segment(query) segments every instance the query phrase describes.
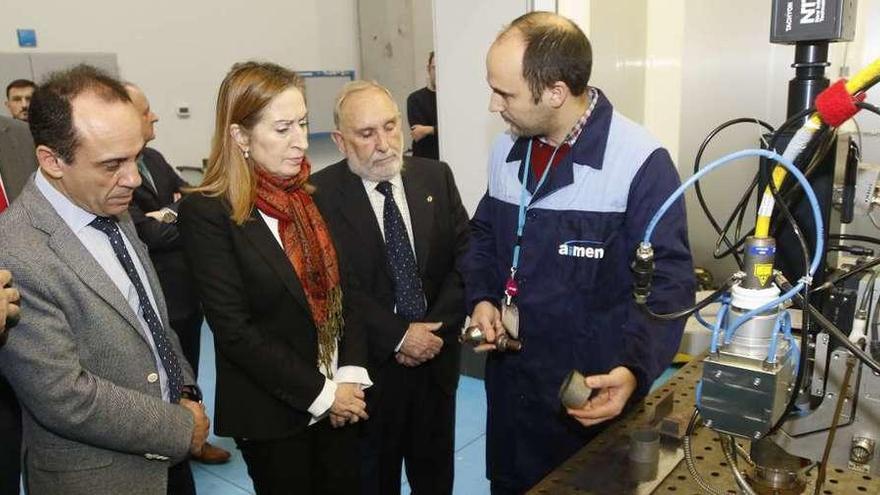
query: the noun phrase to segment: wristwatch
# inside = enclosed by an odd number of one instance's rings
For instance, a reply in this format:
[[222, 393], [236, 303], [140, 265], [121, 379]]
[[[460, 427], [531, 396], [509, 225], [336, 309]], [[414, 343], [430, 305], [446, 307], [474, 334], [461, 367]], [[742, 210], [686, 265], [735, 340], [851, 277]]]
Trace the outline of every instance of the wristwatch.
[[195, 384], [181, 386], [180, 397], [198, 403], [202, 403], [203, 397], [201, 390], [199, 386]]
[[165, 207], [159, 210], [159, 212], [161, 215], [161, 222], [168, 224], [173, 224], [177, 222], [178, 217], [176, 212], [168, 207]]

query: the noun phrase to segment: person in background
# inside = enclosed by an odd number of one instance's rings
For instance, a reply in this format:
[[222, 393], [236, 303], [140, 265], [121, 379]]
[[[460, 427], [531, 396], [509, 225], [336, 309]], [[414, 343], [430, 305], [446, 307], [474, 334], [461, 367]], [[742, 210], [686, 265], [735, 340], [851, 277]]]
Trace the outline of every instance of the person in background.
[[39, 169], [13, 204], [0, 217], [0, 264], [14, 273], [23, 304], [23, 316], [0, 353], [0, 372], [11, 384], [22, 408], [26, 492], [36, 494], [194, 494], [194, 484], [186, 457], [201, 450], [210, 427], [192, 371], [183, 357], [175, 332], [170, 332], [165, 303], [156, 273], [127, 213], [134, 190], [141, 184], [135, 160], [144, 146], [139, 116], [121, 83], [92, 66], [82, 65], [53, 74], [36, 90], [29, 116]]
[[5, 104], [11, 115], [15, 119], [27, 122], [28, 120], [30, 103], [36, 86], [34, 82], [26, 79], [18, 79], [11, 82], [6, 89], [6, 100]]
[[[660, 322], [649, 319], [633, 302], [631, 262], [650, 218], [681, 182], [667, 151], [644, 129], [616, 112], [602, 91], [588, 85], [592, 59], [591, 45], [581, 30], [571, 20], [548, 12], [532, 12], [518, 18], [494, 40], [486, 59], [488, 85], [492, 88], [489, 110], [498, 113], [511, 129], [496, 139], [490, 155], [488, 188], [472, 217], [470, 246], [462, 266], [472, 324], [480, 327], [490, 343], [479, 348], [490, 352], [486, 364], [487, 416], [487, 473], [494, 494], [523, 493], [582, 447], [631, 402], [646, 395], [653, 381], [670, 365], [683, 333], [684, 320]], [[693, 304], [694, 280], [683, 198], [672, 205], [652, 241], [656, 264], [650, 306], [657, 312], [670, 312]], [[595, 395], [582, 409], [562, 410], [557, 392], [566, 375], [574, 368], [584, 374]], [[522, 353], [497, 352], [495, 341], [502, 334], [516, 330], [523, 343]]]
[[401, 465], [406, 467], [407, 481], [415, 494], [450, 494], [453, 488], [455, 401], [461, 350], [456, 338], [465, 318], [463, 286], [455, 264], [466, 248], [468, 230], [467, 216], [448, 164], [423, 158], [403, 156], [403, 136], [400, 111], [386, 88], [372, 82], [358, 81], [345, 86], [335, 104], [333, 138], [345, 159], [314, 174], [316, 203], [329, 224], [341, 256], [348, 261], [359, 285], [370, 296], [358, 308], [367, 328], [370, 354], [369, 369], [377, 384], [366, 393], [372, 418], [364, 426], [364, 495], [384, 495], [400, 493]]
[[293, 71], [271, 63], [247, 62], [234, 65], [220, 86], [212, 147], [203, 183], [184, 199], [179, 210], [180, 231], [195, 282], [215, 342], [217, 371], [216, 434], [235, 438], [258, 494], [351, 494], [359, 492], [357, 422], [368, 418], [363, 389], [372, 385], [366, 369], [366, 341], [356, 312], [358, 293], [350, 284], [328, 228], [313, 202], [308, 182], [311, 166], [307, 156], [308, 126], [303, 79]]
[[420, 89], [410, 94], [407, 99], [407, 115], [410, 126], [410, 133], [412, 140], [412, 148], [413, 156], [439, 160], [439, 137], [437, 121], [437, 95], [435, 59], [434, 52], [430, 51], [427, 64], [427, 86]]
[[[135, 190], [129, 211], [140, 238], [147, 246], [167, 302], [171, 329], [177, 333], [184, 355], [198, 380], [200, 337], [203, 315], [184, 254], [177, 223], [177, 211], [183, 188], [189, 186], [156, 149], [146, 146], [136, 161], [143, 183]], [[142, 133], [147, 145], [156, 138], [155, 124], [158, 120], [142, 90], [132, 83], [124, 83], [126, 90], [141, 118]], [[230, 452], [206, 442], [200, 454], [191, 459], [207, 464], [220, 464], [230, 461]]]
[[[33, 141], [26, 123], [0, 115], [0, 213], [7, 209], [20, 193], [37, 167]], [[20, 495], [21, 442], [21, 418], [19, 404], [11, 387], [4, 378], [0, 375], [0, 495]], [[5, 342], [8, 334], [0, 331], [0, 343]], [[0, 277], [0, 293], [7, 281]]]
[[[6, 381], [0, 378], [0, 495], [20, 495], [20, 466], [21, 426], [20, 411], [12, 389]], [[12, 274], [7, 270], [0, 269], [0, 349], [6, 343], [11, 327], [20, 319], [20, 294], [12, 285]]]

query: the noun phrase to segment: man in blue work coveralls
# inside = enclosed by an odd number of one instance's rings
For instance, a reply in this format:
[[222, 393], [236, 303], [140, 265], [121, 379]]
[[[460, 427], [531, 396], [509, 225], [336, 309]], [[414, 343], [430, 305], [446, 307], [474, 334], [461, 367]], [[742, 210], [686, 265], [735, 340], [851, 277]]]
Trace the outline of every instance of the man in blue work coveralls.
[[[649, 220], [681, 182], [669, 155], [647, 131], [616, 112], [602, 92], [587, 85], [592, 63], [591, 46], [583, 33], [571, 20], [545, 12], [533, 12], [516, 19], [494, 42], [487, 56], [487, 79], [492, 91], [489, 110], [499, 113], [511, 129], [496, 139], [490, 156], [489, 185], [471, 222], [471, 244], [461, 266], [473, 326], [478, 325], [492, 343], [502, 330], [500, 307], [506, 291], [518, 309], [522, 352], [490, 352], [486, 367], [486, 387], [488, 400], [487, 473], [494, 494], [521, 493], [530, 488], [598, 433], [601, 424], [619, 415], [628, 402], [644, 396], [657, 376], [668, 366], [680, 342], [685, 321], [652, 321], [637, 309], [631, 294], [633, 277], [629, 267]], [[686, 227], [685, 204], [679, 199], [667, 213], [652, 237], [656, 265], [649, 305], [655, 312], [671, 312], [694, 304], [694, 279]], [[587, 385], [597, 392], [581, 410], [564, 410], [556, 394], [566, 374], [574, 368], [587, 375]], [[482, 344], [477, 350], [495, 351], [495, 344]]]

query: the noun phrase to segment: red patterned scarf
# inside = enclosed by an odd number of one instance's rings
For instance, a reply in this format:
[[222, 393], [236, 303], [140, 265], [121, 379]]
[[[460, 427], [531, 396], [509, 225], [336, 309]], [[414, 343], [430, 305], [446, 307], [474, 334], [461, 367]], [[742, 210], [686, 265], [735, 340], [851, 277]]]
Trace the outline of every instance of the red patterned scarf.
[[342, 309], [342, 294], [337, 255], [326, 225], [311, 197], [303, 188], [310, 174], [311, 164], [304, 157], [299, 174], [293, 177], [282, 178], [271, 175], [259, 166], [255, 167], [257, 182], [255, 205], [265, 214], [279, 221], [279, 232], [284, 250], [302, 285], [318, 332], [319, 352], [319, 363], [332, 378], [331, 365], [337, 341], [341, 336], [343, 324]]

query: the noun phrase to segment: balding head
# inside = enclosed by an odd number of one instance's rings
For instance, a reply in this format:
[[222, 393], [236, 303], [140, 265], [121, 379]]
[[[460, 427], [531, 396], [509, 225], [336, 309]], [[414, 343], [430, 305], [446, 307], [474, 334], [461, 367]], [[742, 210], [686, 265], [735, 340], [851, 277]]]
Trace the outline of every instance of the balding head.
[[155, 137], [155, 129], [154, 124], [159, 120], [157, 115], [151, 109], [149, 101], [141, 89], [136, 85], [130, 82], [125, 82], [124, 86], [128, 95], [141, 118], [141, 124], [142, 134], [146, 142], [152, 141]]
[[360, 80], [347, 83], [342, 89], [338, 95], [335, 102], [333, 115], [336, 128], [340, 129], [344, 108], [349, 101], [353, 99], [353, 95], [364, 92], [376, 92], [385, 95], [399, 112], [397, 105], [388, 89], [374, 81]]
[[539, 101], [543, 90], [557, 82], [564, 82], [573, 96], [579, 96], [585, 93], [590, 77], [592, 65], [592, 53], [589, 41], [580, 28], [568, 18], [550, 12], [531, 12], [516, 19], [498, 35], [492, 46], [521, 43], [525, 46], [522, 57], [522, 76], [528, 84], [535, 104]]
[[402, 167], [403, 143], [400, 112], [389, 91], [378, 83], [366, 81], [356, 81], [346, 85], [337, 99], [334, 111], [334, 118], [337, 128], [331, 135], [339, 150], [346, 156], [349, 167], [356, 175], [376, 182], [390, 179], [399, 174]]

